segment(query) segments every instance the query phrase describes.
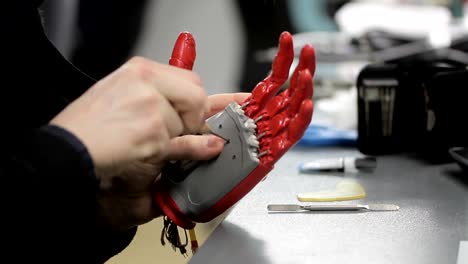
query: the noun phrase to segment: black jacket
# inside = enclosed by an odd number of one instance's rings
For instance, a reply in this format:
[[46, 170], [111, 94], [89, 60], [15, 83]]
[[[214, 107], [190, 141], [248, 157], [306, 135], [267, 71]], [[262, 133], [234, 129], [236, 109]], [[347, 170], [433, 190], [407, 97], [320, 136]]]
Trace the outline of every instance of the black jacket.
[[4, 258], [11, 255], [14, 263], [28, 263], [32, 260], [41, 263], [102, 263], [125, 248], [134, 236], [136, 228], [123, 234], [110, 234], [104, 233], [96, 228], [96, 194], [98, 183], [94, 173], [93, 163], [84, 145], [72, 134], [62, 129], [47, 124], [55, 115], [92, 85], [94, 81], [74, 67], [62, 57], [45, 36], [38, 8], [40, 1], [26, 0], [4, 0], [2, 4], [0, 19], [0, 91], [0, 158], [1, 228], [0, 237], [4, 245], [0, 247], [0, 255]]

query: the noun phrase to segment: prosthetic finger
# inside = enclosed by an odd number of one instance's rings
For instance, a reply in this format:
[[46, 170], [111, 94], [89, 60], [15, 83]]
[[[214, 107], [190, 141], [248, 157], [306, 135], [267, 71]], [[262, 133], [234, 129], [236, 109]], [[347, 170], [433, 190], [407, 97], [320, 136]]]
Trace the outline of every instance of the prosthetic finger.
[[289, 74], [290, 67], [294, 58], [293, 44], [292, 40], [292, 36], [287, 32], [283, 32], [280, 37], [279, 41], [279, 45], [278, 52], [273, 61], [272, 66], [272, 71], [269, 77], [266, 78], [265, 81], [282, 85], [288, 78]]
[[[299, 109], [303, 101], [312, 99], [313, 87], [312, 76], [307, 68], [297, 74], [297, 82], [294, 84], [295, 86], [292, 93], [289, 95], [290, 99], [289, 101], [288, 116], [293, 118], [299, 111]], [[292, 89], [293, 87], [288, 88]]]
[[179, 35], [175, 43], [171, 57], [168, 64], [189, 70], [192, 70], [195, 61], [196, 55], [196, 50], [195, 41], [192, 35], [188, 32], [183, 32], [179, 34]]
[[277, 93], [288, 78], [289, 74], [289, 70], [293, 60], [294, 56], [292, 37], [288, 32], [284, 32], [280, 35], [278, 52], [272, 64], [272, 73], [262, 81], [256, 85], [252, 92], [252, 96], [247, 99], [242, 105], [250, 105], [246, 110], [246, 115], [250, 117], [255, 117], [272, 97]]
[[306, 45], [302, 48], [301, 52], [299, 62], [291, 77], [291, 83], [290, 88], [286, 90], [288, 95], [294, 92], [294, 88], [297, 86], [294, 83], [295, 80], [297, 80], [297, 76], [300, 71], [308, 70], [311, 76], [313, 76], [314, 75], [316, 66], [315, 61], [315, 52], [314, 48], [310, 45]]
[[300, 106], [299, 111], [291, 121], [289, 125], [289, 138], [290, 142], [294, 142], [294, 143], [300, 140], [311, 121], [312, 117], [313, 109], [313, 104], [312, 100], [308, 99], [303, 101]]

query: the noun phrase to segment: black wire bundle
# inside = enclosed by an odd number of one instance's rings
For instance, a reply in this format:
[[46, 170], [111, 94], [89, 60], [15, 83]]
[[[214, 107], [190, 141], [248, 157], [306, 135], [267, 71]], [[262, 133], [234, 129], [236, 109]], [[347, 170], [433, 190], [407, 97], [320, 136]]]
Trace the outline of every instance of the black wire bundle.
[[178, 226], [174, 223], [166, 216], [164, 216], [164, 224], [163, 229], [161, 233], [161, 243], [163, 246], [166, 244], [165, 239], [167, 239], [175, 252], [178, 248], [182, 255], [187, 256], [187, 252], [186, 247], [188, 244], [188, 239], [187, 232], [184, 228], [185, 238], [185, 243], [181, 243], [180, 234], [179, 236]]

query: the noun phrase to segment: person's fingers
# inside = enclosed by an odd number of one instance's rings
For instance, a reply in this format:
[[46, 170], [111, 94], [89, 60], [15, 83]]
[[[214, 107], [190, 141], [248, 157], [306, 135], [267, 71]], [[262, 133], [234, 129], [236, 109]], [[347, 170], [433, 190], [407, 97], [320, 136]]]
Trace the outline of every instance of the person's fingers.
[[222, 150], [224, 146], [224, 140], [220, 138], [213, 135], [186, 135], [171, 139], [169, 144], [168, 151], [165, 156], [165, 159], [170, 160], [207, 160], [214, 157], [219, 154]]
[[[157, 121], [162, 121], [167, 130], [169, 137], [171, 138], [179, 136], [183, 133], [184, 129], [184, 125], [183, 121], [179, 115], [176, 111], [172, 106], [168, 100], [161, 95], [159, 95], [160, 97], [156, 103], [159, 107], [152, 113], [156, 119], [163, 119], [161, 120], [155, 120], [155, 125], [160, 123]], [[161, 127], [156, 127], [153, 129], [164, 129]]]
[[129, 61], [129, 70], [134, 72], [140, 79], [152, 86], [169, 101], [170, 105], [178, 112], [183, 121], [185, 134], [197, 132], [203, 123], [203, 119], [207, 110], [207, 97], [205, 91], [200, 85], [200, 77], [191, 71], [168, 65], [158, 63], [142, 58], [136, 57]]
[[198, 132], [199, 128], [202, 126], [205, 114], [207, 110], [207, 97], [203, 88], [192, 82], [179, 78], [179, 76], [172, 75], [168, 75], [163, 77], [154, 79], [151, 84], [155, 87], [158, 92], [163, 95], [179, 115], [181, 117], [184, 127], [184, 133], [188, 134], [189, 133]]
[[184, 125], [184, 134], [189, 134], [199, 132], [200, 127], [203, 125], [204, 120], [208, 107], [207, 97], [204, 91], [201, 87], [188, 83], [183, 84], [181, 83], [176, 84], [177, 79], [170, 76], [167, 78], [156, 81], [155, 85], [162, 87], [157, 90], [166, 97], [173, 107], [178, 113]]
[[244, 101], [252, 94], [248, 93], [227, 93], [225, 94], [220, 94], [212, 95], [208, 97], [208, 110], [206, 114], [205, 118], [207, 118], [217, 113], [218, 112], [223, 110], [226, 106], [232, 102], [242, 103]]
[[175, 76], [168, 75], [164, 78], [160, 78], [153, 81], [154, 85], [163, 96], [166, 97], [174, 109], [179, 113], [184, 125], [184, 133], [187, 134], [197, 132], [203, 123], [203, 119], [207, 110], [207, 97], [204, 90], [200, 86], [184, 80], [181, 80]]
[[172, 65], [168, 65], [160, 63], [141, 57], [136, 56], [129, 60], [123, 67], [124, 68], [130, 67], [135, 69], [140, 74], [142, 78], [149, 81], [153, 80], [162, 76], [173, 75], [178, 77], [178, 78], [187, 80], [201, 86], [202, 82], [200, 76], [193, 71]]

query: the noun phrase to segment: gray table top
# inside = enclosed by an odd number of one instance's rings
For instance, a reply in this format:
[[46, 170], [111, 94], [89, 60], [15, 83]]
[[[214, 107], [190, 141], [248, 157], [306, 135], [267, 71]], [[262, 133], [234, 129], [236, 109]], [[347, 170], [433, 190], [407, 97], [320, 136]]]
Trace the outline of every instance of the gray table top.
[[[362, 154], [352, 149], [302, 149], [296, 148], [289, 151], [277, 164], [266, 180], [260, 183], [247, 195], [233, 207], [227, 217], [215, 230], [191, 260], [190, 264], [223, 263], [373, 263], [452, 263], [456, 264], [460, 241], [468, 240], [468, 179], [459, 174], [460, 168], [454, 163], [439, 165], [432, 165], [406, 155], [394, 155], [378, 157], [378, 168], [372, 173], [307, 175], [298, 173], [297, 168], [299, 163], [318, 158], [337, 156], [358, 156]], [[392, 212], [348, 212], [269, 214], [266, 209], [268, 204], [277, 203], [300, 203], [296, 198], [297, 193], [329, 189], [345, 178], [355, 178], [363, 185], [368, 195], [362, 200], [337, 203], [392, 203], [400, 206], [400, 210]]]

